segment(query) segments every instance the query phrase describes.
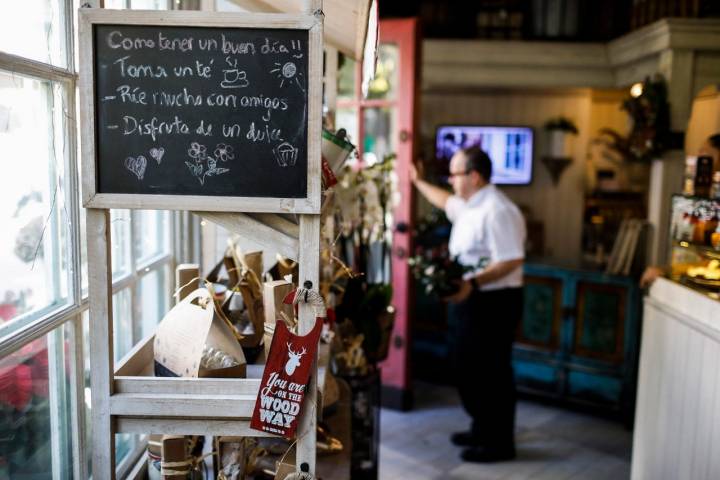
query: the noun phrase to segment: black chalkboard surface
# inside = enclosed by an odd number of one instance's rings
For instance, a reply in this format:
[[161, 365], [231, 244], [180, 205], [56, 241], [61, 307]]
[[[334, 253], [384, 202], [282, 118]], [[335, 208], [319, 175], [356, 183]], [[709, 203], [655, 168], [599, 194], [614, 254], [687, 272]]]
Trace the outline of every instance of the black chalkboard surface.
[[189, 195], [288, 198], [303, 198], [307, 195], [308, 31], [285, 29], [143, 26], [95, 24], [93, 28], [94, 53], [96, 157], [96, 193]]

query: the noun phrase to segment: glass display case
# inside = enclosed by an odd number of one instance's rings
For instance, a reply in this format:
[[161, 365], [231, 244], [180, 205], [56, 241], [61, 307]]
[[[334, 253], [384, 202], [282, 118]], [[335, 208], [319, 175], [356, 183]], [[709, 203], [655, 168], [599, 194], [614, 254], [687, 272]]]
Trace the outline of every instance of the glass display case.
[[672, 207], [670, 228], [671, 246], [670, 276], [672, 279], [715, 296], [720, 296], [720, 200], [694, 196], [674, 195], [672, 199]]

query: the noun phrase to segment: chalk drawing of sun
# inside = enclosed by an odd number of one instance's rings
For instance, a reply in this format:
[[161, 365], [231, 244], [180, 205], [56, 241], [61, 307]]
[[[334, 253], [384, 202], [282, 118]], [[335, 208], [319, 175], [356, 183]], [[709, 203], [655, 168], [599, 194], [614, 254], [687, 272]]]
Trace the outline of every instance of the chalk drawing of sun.
[[301, 90], [305, 91], [298, 77], [302, 77], [304, 75], [298, 72], [296, 65], [292, 62], [286, 62], [285, 64], [275, 63], [276, 68], [270, 71], [270, 73], [275, 73], [280, 80], [280, 87], [282, 88], [287, 80], [288, 84], [289, 83], [295, 82]]

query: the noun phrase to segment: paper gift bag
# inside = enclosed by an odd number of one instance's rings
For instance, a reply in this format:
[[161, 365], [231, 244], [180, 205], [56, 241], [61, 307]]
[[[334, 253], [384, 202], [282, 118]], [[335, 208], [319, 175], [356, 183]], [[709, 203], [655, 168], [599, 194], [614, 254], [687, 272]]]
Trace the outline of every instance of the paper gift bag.
[[[246, 374], [246, 361], [242, 350], [229, 327], [225, 322], [215, 316], [212, 297], [209, 291], [203, 288], [192, 292], [166, 314], [156, 331], [154, 342], [154, 356], [156, 367], [156, 375], [169, 376], [196, 377], [245, 378]], [[233, 357], [240, 364], [224, 368], [208, 369], [201, 367], [202, 351], [206, 345]]]
[[264, 282], [263, 298], [265, 327], [264, 340], [263, 340], [266, 358], [268, 357], [274, 329], [277, 321], [284, 321], [283, 314], [289, 320], [294, 319], [294, 305], [283, 302], [284, 298], [295, 289], [293, 284], [285, 280], [277, 280], [269, 282]]
[[162, 480], [167, 480], [187, 478], [190, 474], [191, 468], [191, 464], [186, 437], [166, 435], [162, 437], [162, 443], [161, 476]]
[[325, 159], [332, 173], [338, 174], [347, 159], [355, 148], [345, 137], [345, 133], [343, 129], [335, 134], [327, 130], [323, 129], [322, 136], [321, 150], [323, 159]]

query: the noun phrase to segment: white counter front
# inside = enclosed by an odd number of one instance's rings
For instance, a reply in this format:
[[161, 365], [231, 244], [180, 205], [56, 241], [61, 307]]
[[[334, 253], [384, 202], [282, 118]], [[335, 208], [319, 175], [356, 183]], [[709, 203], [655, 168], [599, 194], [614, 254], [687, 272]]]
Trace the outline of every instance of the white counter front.
[[633, 447], [632, 480], [720, 479], [720, 302], [668, 279], [657, 279], [644, 301], [644, 309]]

